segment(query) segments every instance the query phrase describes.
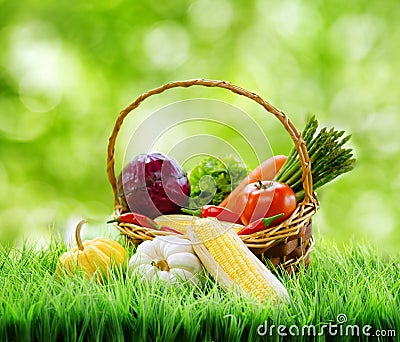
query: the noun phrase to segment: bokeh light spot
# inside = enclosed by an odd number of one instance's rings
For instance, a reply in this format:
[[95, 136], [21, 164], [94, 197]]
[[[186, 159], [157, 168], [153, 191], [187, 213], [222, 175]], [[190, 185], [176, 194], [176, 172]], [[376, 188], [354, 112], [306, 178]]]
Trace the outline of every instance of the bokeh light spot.
[[378, 240], [384, 241], [392, 232], [395, 228], [396, 222], [394, 214], [388, 206], [384, 197], [383, 198], [381, 193], [374, 191], [370, 191], [360, 196], [360, 197], [353, 205], [352, 212], [354, 216], [358, 218], [359, 226], [355, 228], [362, 234], [369, 234], [375, 241]]
[[[7, 172], [2, 163], [0, 163], [0, 188], [3, 195], [7, 193], [8, 181], [8, 176]], [[0, 198], [0, 202], [4, 201], [6, 196], [1, 196]]]
[[370, 52], [379, 36], [381, 27], [380, 23], [378, 22], [376, 18], [370, 15], [361, 15], [355, 16], [351, 15], [342, 17], [337, 20], [332, 27], [331, 32], [331, 45], [338, 56], [354, 61], [358, 61], [364, 57]]
[[234, 14], [232, 6], [228, 1], [222, 0], [218, 1], [206, 0], [198, 0], [193, 3], [190, 7], [189, 11], [189, 15], [194, 25], [201, 29], [211, 30], [218, 31], [218, 36], [222, 35], [229, 27], [231, 23]]
[[52, 27], [46, 23], [42, 22], [32, 22], [22, 26], [18, 26], [11, 28], [9, 53], [5, 63], [19, 85], [20, 97], [27, 109], [34, 112], [45, 112], [50, 110], [56, 106], [61, 100], [63, 91], [62, 86], [60, 59], [60, 40]]
[[30, 112], [18, 101], [7, 99], [0, 99], [0, 131], [7, 139], [19, 141], [31, 141], [36, 139], [46, 132], [51, 126], [53, 122], [53, 118], [48, 113], [36, 112]]
[[152, 64], [157, 67], [161, 68], [174, 69], [183, 63], [187, 59], [189, 51], [189, 39], [185, 29], [177, 23], [169, 22], [164, 22], [148, 32], [145, 38], [144, 46], [147, 56]]

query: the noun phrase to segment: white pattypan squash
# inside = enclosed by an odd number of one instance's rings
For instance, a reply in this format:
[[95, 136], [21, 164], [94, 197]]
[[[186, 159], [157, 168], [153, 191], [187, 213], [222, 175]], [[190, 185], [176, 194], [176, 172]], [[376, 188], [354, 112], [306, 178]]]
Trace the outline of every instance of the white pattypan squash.
[[189, 281], [195, 284], [199, 284], [199, 274], [203, 271], [202, 264], [194, 252], [190, 241], [176, 236], [159, 236], [150, 241], [145, 241], [139, 245], [136, 252], [131, 258], [129, 262], [129, 269], [141, 275], [143, 279], [148, 279], [152, 281], [159, 279], [167, 282], [176, 283], [179, 281]]

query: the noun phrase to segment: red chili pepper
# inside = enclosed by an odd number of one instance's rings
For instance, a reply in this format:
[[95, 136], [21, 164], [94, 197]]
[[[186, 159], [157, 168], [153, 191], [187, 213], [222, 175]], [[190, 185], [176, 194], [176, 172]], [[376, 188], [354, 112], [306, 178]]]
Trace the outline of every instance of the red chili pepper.
[[130, 223], [142, 226], [143, 227], [150, 228], [154, 228], [157, 224], [150, 218], [144, 215], [137, 213], [133, 213], [129, 212], [121, 215], [115, 219], [107, 222], [108, 223], [118, 222], [119, 223]]
[[261, 218], [252, 222], [245, 227], [240, 230], [237, 234], [240, 235], [247, 235], [262, 231], [263, 230], [269, 227], [274, 220], [284, 215], [283, 214], [283, 213], [276, 215], [266, 218]]
[[183, 235], [183, 233], [172, 228], [165, 226], [160, 226], [162, 227], [158, 226], [161, 228], [156, 230], [160, 230], [162, 231], [174, 233], [179, 235]]
[[242, 223], [239, 214], [237, 214], [229, 209], [223, 207], [212, 205], [206, 205], [201, 208], [194, 210], [183, 208], [181, 210], [186, 213], [190, 214], [204, 218], [209, 217], [215, 217], [222, 221], [224, 221], [241, 224]]
[[115, 222], [122, 223], [129, 223], [141, 226], [147, 228], [155, 229], [161, 231], [171, 232], [177, 234], [182, 235], [182, 233], [172, 228], [170, 228], [166, 226], [159, 226], [155, 221], [148, 217], [144, 215], [137, 213], [133, 213], [129, 212], [121, 215], [115, 219], [109, 221], [106, 223], [111, 223]]

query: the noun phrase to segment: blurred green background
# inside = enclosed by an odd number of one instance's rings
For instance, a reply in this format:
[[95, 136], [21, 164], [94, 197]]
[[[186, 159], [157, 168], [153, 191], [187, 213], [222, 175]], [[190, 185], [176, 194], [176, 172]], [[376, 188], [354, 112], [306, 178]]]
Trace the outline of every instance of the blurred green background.
[[[389, 252], [400, 248], [400, 206], [399, 115], [400, 33], [400, 6], [393, 0], [351, 1], [268, 1], [264, 0], [130, 1], [101, 0], [94, 2], [2, 0], [0, 4], [0, 185], [0, 243], [20, 243], [23, 239], [43, 245], [56, 232], [68, 237], [77, 220], [85, 217], [90, 223], [86, 230], [87, 236], [101, 234], [107, 229], [105, 222], [113, 212], [113, 198], [106, 174], [106, 150], [109, 136], [119, 111], [144, 91], [172, 80], [199, 78], [224, 79], [256, 92], [289, 115], [298, 128], [302, 128], [308, 113], [316, 114], [321, 125], [338, 127], [354, 135], [350, 145], [355, 149], [358, 160], [356, 169], [319, 192], [321, 208], [314, 219], [316, 232], [339, 242], [355, 238], [376, 243], [381, 250]], [[121, 170], [124, 151], [131, 131], [151, 112], [174, 101], [196, 97], [214, 98], [238, 105], [255, 119], [266, 132], [274, 153], [287, 153], [292, 143], [278, 121], [250, 102], [221, 90], [196, 88], [175, 90], [148, 101], [126, 122], [117, 145], [117, 171]], [[227, 131], [221, 130], [221, 138], [227, 138]]]

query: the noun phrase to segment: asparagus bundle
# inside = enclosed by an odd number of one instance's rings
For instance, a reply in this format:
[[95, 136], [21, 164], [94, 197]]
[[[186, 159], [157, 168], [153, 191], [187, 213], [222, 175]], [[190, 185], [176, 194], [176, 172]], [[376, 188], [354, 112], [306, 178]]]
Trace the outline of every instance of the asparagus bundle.
[[[331, 181], [340, 175], [350, 171], [354, 168], [355, 160], [353, 156], [351, 148], [345, 149], [343, 145], [348, 142], [351, 136], [343, 136], [345, 132], [334, 129], [322, 128], [317, 135], [318, 122], [313, 115], [308, 121], [302, 133], [302, 136], [306, 144], [312, 167], [313, 188], [316, 189]], [[295, 147], [293, 147], [286, 161], [276, 176], [275, 180], [289, 185], [295, 193], [298, 201], [302, 200], [304, 196], [304, 192], [302, 184], [302, 171], [298, 155]]]

